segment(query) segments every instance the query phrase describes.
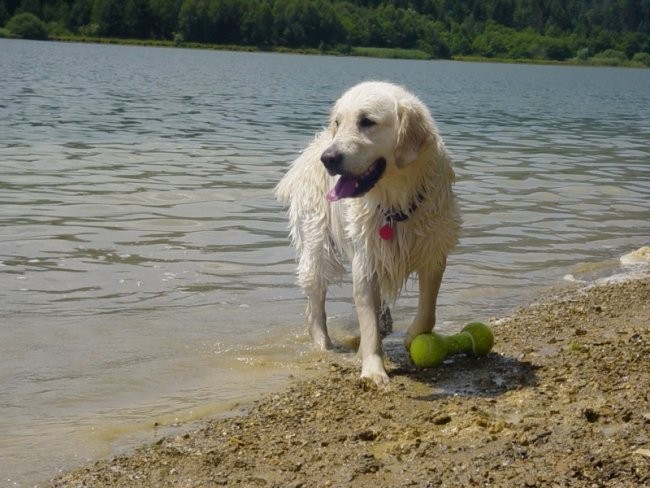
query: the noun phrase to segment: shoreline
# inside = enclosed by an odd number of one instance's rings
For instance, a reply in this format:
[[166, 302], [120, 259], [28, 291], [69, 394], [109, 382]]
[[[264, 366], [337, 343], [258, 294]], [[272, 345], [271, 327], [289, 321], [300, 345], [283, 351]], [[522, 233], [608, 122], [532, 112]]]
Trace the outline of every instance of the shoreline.
[[629, 60], [625, 61], [594, 58], [582, 59], [569, 59], [562, 61], [547, 59], [483, 57], [476, 55], [465, 55], [453, 56], [448, 59], [430, 57], [426, 52], [416, 49], [361, 47], [350, 47], [349, 52], [344, 52], [339, 50], [310, 48], [289, 48], [278, 46], [221, 45], [185, 41], [179, 42], [163, 39], [142, 39], [75, 36], [52, 35], [46, 40], [53, 42], [120, 45], [127, 46], [155, 47], [210, 50], [233, 52], [248, 52], [326, 56], [357, 57], [365, 57], [379, 59], [393, 59], [427, 61], [446, 61], [513, 64], [596, 67], [649, 69], [649, 67]]
[[436, 368], [418, 371], [408, 360], [401, 344], [387, 341], [385, 347], [391, 384], [382, 390], [358, 381], [358, 368], [332, 353], [328, 372], [311, 379], [296, 381], [283, 391], [270, 394], [249, 406], [242, 415], [203, 421], [196, 430], [161, 439], [125, 455], [103, 460], [68, 472], [49, 482], [51, 487], [86, 486], [98, 487], [191, 486], [326, 486], [373, 485], [377, 488], [400, 486], [467, 486], [471, 485], [520, 486], [639, 486], [650, 482], [650, 341], [650, 276], [624, 281], [611, 280], [584, 287], [576, 286], [515, 311], [511, 316], [492, 321], [496, 346], [486, 358], [475, 359], [458, 356]]

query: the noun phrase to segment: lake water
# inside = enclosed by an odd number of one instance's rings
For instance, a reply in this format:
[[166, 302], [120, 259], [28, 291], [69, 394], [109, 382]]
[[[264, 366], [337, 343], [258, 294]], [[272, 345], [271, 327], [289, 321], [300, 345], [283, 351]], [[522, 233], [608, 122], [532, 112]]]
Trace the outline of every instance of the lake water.
[[[168, 427], [220, 412], [284, 384], [289, 376], [317, 370], [330, 360], [350, 361], [352, 354], [312, 352], [303, 324], [304, 300], [294, 283], [294, 256], [288, 245], [285, 215], [270, 193], [289, 163], [325, 123], [330, 105], [348, 86], [365, 79], [389, 80], [408, 86], [429, 105], [456, 163], [458, 193], [465, 222], [461, 243], [450, 258], [439, 301], [439, 326], [453, 331], [467, 321], [502, 315], [532, 299], [539, 290], [562, 284], [567, 273], [582, 279], [619, 271], [617, 257], [650, 242], [650, 70], [406, 61], [31, 42], [0, 40], [0, 485], [30, 486], [68, 468], [154, 438]], [[333, 291], [329, 311], [335, 341], [343, 341], [357, 330], [347, 282]], [[393, 308], [398, 338], [414, 315], [416, 299], [412, 289]]]

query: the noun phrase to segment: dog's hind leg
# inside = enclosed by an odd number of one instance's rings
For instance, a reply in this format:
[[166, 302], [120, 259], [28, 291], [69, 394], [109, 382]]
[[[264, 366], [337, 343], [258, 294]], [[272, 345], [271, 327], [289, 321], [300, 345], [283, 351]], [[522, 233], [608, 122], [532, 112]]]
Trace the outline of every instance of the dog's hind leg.
[[307, 294], [308, 301], [306, 313], [308, 328], [312, 341], [316, 347], [322, 350], [328, 350], [334, 348], [327, 330], [325, 304], [327, 287], [316, 287]]
[[380, 332], [383, 338], [387, 337], [389, 335], [393, 332], [393, 321], [391, 312], [389, 306], [384, 303], [382, 303], [380, 310], [379, 318], [379, 322]]
[[340, 278], [343, 271], [343, 267], [336, 254], [328, 229], [327, 220], [314, 215], [312, 218], [304, 219], [299, 227], [299, 244], [298, 282], [308, 299], [306, 314], [308, 329], [313, 342], [316, 347], [322, 350], [332, 349], [333, 346], [327, 331], [327, 321], [325, 305], [327, 290], [329, 283]]
[[419, 283], [418, 313], [407, 331], [404, 343], [408, 350], [412, 341], [419, 334], [431, 332], [435, 324], [436, 318], [436, 306], [437, 298], [443, 275], [446, 264], [446, 258], [435, 270], [423, 270], [418, 273]]

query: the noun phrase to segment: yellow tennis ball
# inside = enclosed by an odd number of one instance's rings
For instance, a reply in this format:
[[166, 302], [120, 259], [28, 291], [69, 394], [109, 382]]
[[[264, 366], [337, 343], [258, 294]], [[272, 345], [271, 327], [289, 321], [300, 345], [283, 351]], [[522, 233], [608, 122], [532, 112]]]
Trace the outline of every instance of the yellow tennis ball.
[[435, 366], [442, 363], [446, 356], [446, 350], [442, 339], [437, 335], [433, 333], [427, 333], [416, 336], [413, 340], [410, 347], [410, 356], [414, 364], [420, 368], [425, 368]]
[[486, 325], [480, 322], [474, 322], [466, 325], [462, 330], [464, 332], [468, 332], [472, 338], [472, 353], [476, 356], [485, 356], [490, 352], [494, 344], [494, 337], [490, 328]]

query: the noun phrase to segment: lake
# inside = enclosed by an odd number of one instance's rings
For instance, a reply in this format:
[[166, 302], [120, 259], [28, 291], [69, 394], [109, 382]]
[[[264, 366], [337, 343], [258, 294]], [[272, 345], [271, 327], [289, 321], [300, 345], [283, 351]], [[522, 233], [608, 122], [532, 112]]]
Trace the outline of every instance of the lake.
[[[531, 301], [537, 293], [567, 281], [630, 271], [618, 264], [619, 256], [650, 243], [650, 70], [415, 61], [74, 44], [0, 39], [0, 451], [0, 484], [31, 486], [67, 468], [149, 441], [191, 421], [229, 411], [234, 405], [285, 385], [289, 377], [319, 372], [331, 361], [353, 361], [352, 353], [314, 353], [303, 325], [304, 299], [294, 283], [294, 255], [288, 244], [286, 217], [271, 192], [291, 161], [325, 123], [330, 106], [347, 87], [366, 79], [390, 80], [407, 86], [428, 105], [454, 158], [464, 228], [460, 244], [450, 258], [439, 298], [438, 327], [451, 331], [470, 321], [500, 316]], [[333, 291], [328, 310], [335, 343], [357, 333], [348, 280]], [[415, 283], [392, 308], [398, 340], [416, 311]]]

